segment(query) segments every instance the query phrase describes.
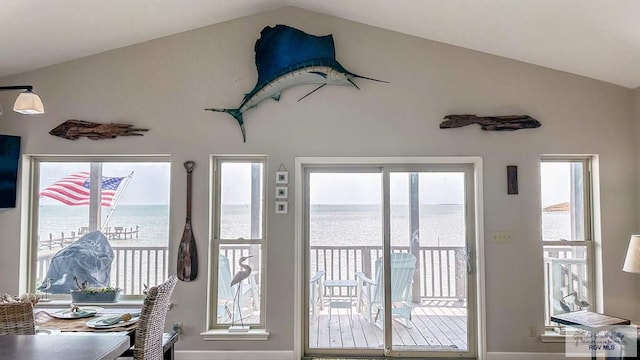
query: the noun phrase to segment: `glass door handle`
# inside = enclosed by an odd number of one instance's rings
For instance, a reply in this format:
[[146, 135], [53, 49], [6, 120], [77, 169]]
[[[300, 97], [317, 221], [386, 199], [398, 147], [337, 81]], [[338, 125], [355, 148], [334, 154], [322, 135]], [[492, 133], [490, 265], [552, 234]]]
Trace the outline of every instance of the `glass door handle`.
[[464, 258], [466, 265], [467, 273], [471, 274], [473, 271], [473, 252], [471, 249], [467, 248], [464, 254]]

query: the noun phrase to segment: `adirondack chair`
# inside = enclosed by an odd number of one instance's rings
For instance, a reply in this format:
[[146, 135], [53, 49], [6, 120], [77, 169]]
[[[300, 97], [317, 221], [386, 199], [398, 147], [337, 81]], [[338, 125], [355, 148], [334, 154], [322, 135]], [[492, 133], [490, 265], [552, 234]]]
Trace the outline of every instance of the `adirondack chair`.
[[[217, 314], [219, 319], [231, 320], [233, 313], [238, 311], [236, 304], [234, 308], [234, 298], [239, 284], [235, 284], [234, 286], [230, 286], [232, 279], [231, 269], [228, 258], [223, 255], [219, 255], [218, 268], [218, 309]], [[248, 279], [248, 286], [245, 282], [242, 287], [242, 293], [240, 297], [240, 304], [244, 314], [244, 309], [256, 310], [259, 306], [259, 295], [253, 272]]]
[[[392, 315], [397, 315], [401, 317], [405, 320], [405, 326], [411, 329], [411, 314], [412, 310], [411, 297], [411, 290], [416, 264], [416, 259], [414, 255], [407, 253], [390, 253], [391, 277], [391, 291]], [[362, 306], [365, 306], [369, 320], [376, 325], [380, 326], [378, 321], [383, 319], [384, 302], [383, 259], [379, 258], [375, 263], [375, 280], [370, 279], [363, 272], [356, 272], [358, 298], [357, 305], [358, 312], [361, 313]], [[375, 318], [373, 315], [375, 310]]]
[[322, 310], [323, 306], [323, 290], [322, 279], [325, 273], [325, 270], [320, 270], [310, 279], [309, 290], [309, 296], [311, 317], [315, 319], [316, 311], [316, 307], [319, 307], [319, 310]]

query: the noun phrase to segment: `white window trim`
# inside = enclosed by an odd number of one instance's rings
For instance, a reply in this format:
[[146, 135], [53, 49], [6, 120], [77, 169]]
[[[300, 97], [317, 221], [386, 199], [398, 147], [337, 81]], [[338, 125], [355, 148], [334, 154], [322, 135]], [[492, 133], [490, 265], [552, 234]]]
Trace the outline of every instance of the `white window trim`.
[[[37, 257], [37, 248], [30, 239], [37, 235], [38, 214], [37, 206], [39, 199], [32, 189], [37, 188], [36, 182], [39, 172], [39, 163], [44, 162], [163, 162], [171, 163], [170, 155], [155, 154], [151, 155], [92, 155], [58, 154], [47, 155], [25, 154], [22, 157], [21, 188], [21, 218], [29, 220], [21, 222], [19, 287], [19, 293], [30, 292], [35, 294], [35, 290], [32, 286], [36, 270], [33, 259]], [[141, 304], [144, 299], [144, 295], [122, 295], [117, 303], [99, 305], [106, 307], [128, 307]], [[46, 304], [51, 305], [67, 305], [71, 303], [70, 297], [63, 296], [52, 296], [52, 302]], [[167, 233], [171, 233], [170, 224]], [[45, 303], [41, 303], [40, 307], [45, 307]]]
[[[585, 246], [587, 250], [587, 264], [590, 281], [590, 295], [591, 308], [595, 311], [602, 311], [603, 295], [601, 257], [599, 245], [601, 241], [599, 230], [599, 221], [600, 217], [599, 206], [599, 158], [596, 154], [586, 155], [542, 155], [539, 162], [560, 162], [581, 161], [585, 166], [584, 188], [585, 228], [585, 241], [547, 241], [541, 240], [543, 253], [545, 246], [561, 245]], [[543, 319], [544, 331], [540, 336], [542, 342], [565, 342], [572, 334], [562, 334], [557, 331], [559, 328], [557, 324], [546, 325], [546, 319]], [[547, 301], [545, 293], [544, 301]]]
[[248, 341], [259, 340], [268, 340], [270, 333], [266, 331], [266, 275], [266, 226], [268, 214], [267, 212], [269, 200], [267, 191], [269, 180], [267, 162], [267, 157], [263, 155], [255, 155], [251, 156], [243, 155], [234, 156], [224, 155], [212, 155], [210, 159], [211, 174], [210, 179], [210, 209], [211, 239], [210, 264], [218, 264], [219, 245], [236, 243], [229, 240], [219, 238], [220, 220], [218, 216], [220, 212], [220, 204], [216, 201], [220, 197], [219, 178], [219, 164], [223, 162], [259, 162], [263, 164], [263, 200], [262, 208], [263, 218], [261, 231], [262, 239], [248, 239], [243, 241], [260, 245], [262, 254], [261, 262], [262, 266], [259, 273], [261, 286], [260, 303], [260, 324], [256, 325], [252, 324], [252, 328], [246, 332], [232, 332], [227, 329], [230, 324], [217, 324], [217, 292], [218, 266], [210, 266], [209, 277], [209, 289], [207, 305], [207, 330], [201, 333], [202, 339], [206, 341], [225, 340], [244, 340]]
[[216, 341], [220, 340], [229, 341], [237, 340], [246, 341], [265, 341], [269, 339], [270, 333], [263, 329], [251, 329], [247, 332], [230, 332], [226, 329], [212, 329], [207, 331], [200, 334], [203, 340], [208, 341]]

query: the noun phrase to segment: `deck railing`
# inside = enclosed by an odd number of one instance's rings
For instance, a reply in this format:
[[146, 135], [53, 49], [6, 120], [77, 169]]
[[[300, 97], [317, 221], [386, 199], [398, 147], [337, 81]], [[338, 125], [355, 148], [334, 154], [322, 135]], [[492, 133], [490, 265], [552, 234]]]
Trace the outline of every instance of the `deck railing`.
[[[415, 280], [414, 299], [458, 299], [462, 300], [466, 298], [466, 267], [464, 247], [434, 247], [420, 246], [418, 254], [417, 270]], [[142, 294], [143, 284], [153, 285], [164, 281], [168, 275], [168, 248], [157, 246], [140, 247], [112, 246], [115, 256], [112, 264], [111, 285], [123, 288], [122, 294]], [[325, 270], [325, 280], [334, 279], [355, 279], [355, 272], [362, 272], [372, 278], [375, 273], [375, 261], [382, 256], [382, 247], [370, 246], [311, 246], [310, 251], [310, 273], [313, 274], [320, 270]], [[229, 259], [232, 274], [238, 270], [238, 259], [254, 251], [248, 246], [223, 246], [220, 253]], [[37, 279], [44, 279], [53, 254], [38, 256], [37, 267]], [[253, 256], [250, 263], [256, 272], [261, 270], [260, 256]], [[392, 252], [410, 252], [409, 247], [392, 247]], [[346, 289], [340, 289], [340, 295], [346, 295]], [[257, 281], [261, 281], [258, 275]]]
[[573, 303], [573, 298], [568, 296], [574, 292], [579, 299], [584, 299], [588, 298], [588, 287], [587, 264], [586, 259], [581, 254], [577, 254], [577, 251], [586, 251], [583, 249], [577, 249], [571, 246], [555, 246], [553, 247], [545, 248], [544, 265], [544, 274], [546, 294], [545, 309], [546, 314], [545, 318], [548, 326], [550, 323], [550, 316], [559, 313], [566, 312], [559, 303], [561, 299], [565, 301], [572, 311]]
[[[145, 283], [150, 286], [158, 284], [166, 280], [168, 275], [168, 248], [160, 246], [132, 247], [118, 246], [112, 246], [115, 256], [112, 263], [111, 278], [111, 286], [123, 289], [121, 294], [125, 295], [138, 294], [142, 294]], [[44, 255], [39, 255], [37, 262], [36, 276], [40, 281], [44, 280], [52, 258], [55, 254], [52, 253]]]
[[[418, 252], [416, 277], [414, 277], [414, 302], [423, 299], [466, 299], [466, 270], [465, 247], [438, 247], [420, 246]], [[382, 246], [310, 246], [310, 274], [312, 275], [319, 271], [325, 271], [324, 280], [330, 280], [355, 279], [355, 272], [362, 272], [372, 279], [375, 273], [375, 261], [382, 256]], [[409, 247], [393, 246], [391, 252], [411, 252]], [[348, 289], [339, 289], [341, 296], [346, 296]]]

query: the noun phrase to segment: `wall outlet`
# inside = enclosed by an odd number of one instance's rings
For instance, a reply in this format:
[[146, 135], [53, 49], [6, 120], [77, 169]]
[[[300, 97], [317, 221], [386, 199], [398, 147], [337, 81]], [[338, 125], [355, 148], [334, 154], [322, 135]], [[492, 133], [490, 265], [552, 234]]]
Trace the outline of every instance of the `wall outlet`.
[[501, 231], [497, 232], [492, 233], [492, 239], [494, 243], [501, 243], [505, 244], [513, 242], [512, 241], [512, 236], [511, 232], [505, 231]]
[[528, 329], [529, 334], [527, 335], [530, 337], [536, 337], [537, 335], [536, 326], [529, 326]]

